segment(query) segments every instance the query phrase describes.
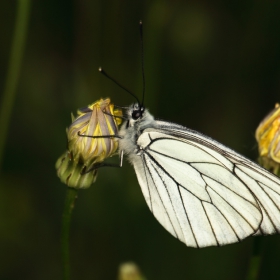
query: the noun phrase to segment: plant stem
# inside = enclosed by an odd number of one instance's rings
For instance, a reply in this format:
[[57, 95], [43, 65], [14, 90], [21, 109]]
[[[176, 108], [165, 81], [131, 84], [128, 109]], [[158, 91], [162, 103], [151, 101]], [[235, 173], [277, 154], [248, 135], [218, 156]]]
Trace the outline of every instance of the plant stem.
[[0, 107], [0, 125], [1, 129], [0, 146], [0, 169], [2, 164], [4, 148], [6, 142], [8, 129], [11, 117], [13, 105], [14, 103], [16, 90], [19, 78], [20, 70], [27, 33], [27, 29], [29, 18], [30, 4], [31, 0], [18, 0], [17, 12], [16, 16], [14, 33], [11, 47], [11, 51], [8, 65], [7, 76], [4, 88], [2, 101]]
[[61, 242], [62, 246], [62, 250], [63, 270], [63, 279], [65, 280], [69, 280], [70, 278], [70, 272], [69, 251], [69, 236], [71, 217], [72, 211], [74, 207], [76, 198], [77, 198], [77, 189], [68, 187], [67, 190], [65, 201], [63, 217], [62, 226], [62, 238]]
[[258, 279], [261, 261], [261, 255], [262, 239], [263, 241], [262, 237], [254, 237], [253, 250], [249, 265], [248, 271], [247, 275], [246, 280], [254, 280]]

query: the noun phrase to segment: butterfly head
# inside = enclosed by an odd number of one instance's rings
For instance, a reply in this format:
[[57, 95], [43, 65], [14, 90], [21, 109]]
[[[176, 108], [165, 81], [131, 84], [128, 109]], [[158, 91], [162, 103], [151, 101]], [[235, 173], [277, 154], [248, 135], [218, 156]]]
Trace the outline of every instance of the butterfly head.
[[143, 105], [137, 102], [138, 103], [135, 103], [130, 106], [129, 107], [127, 111], [127, 119], [126, 128], [136, 128], [136, 130], [140, 130], [142, 129], [152, 122], [154, 119], [153, 117]]
[[130, 106], [129, 107], [127, 111], [127, 121], [126, 128], [133, 127], [138, 123], [139, 123], [141, 119], [142, 119], [145, 112], [145, 110], [144, 106], [137, 102], [138, 103], [135, 103]]
[[131, 119], [135, 121], [136, 121], [142, 118], [145, 110], [144, 106], [139, 104], [140, 103], [135, 103], [132, 108], [131, 115]]

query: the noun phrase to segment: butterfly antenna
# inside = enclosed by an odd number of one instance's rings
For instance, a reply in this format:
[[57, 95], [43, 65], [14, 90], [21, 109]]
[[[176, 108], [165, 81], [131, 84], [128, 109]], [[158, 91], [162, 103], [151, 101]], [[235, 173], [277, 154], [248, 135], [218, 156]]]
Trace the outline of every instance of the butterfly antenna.
[[142, 74], [143, 89], [142, 96], [142, 102], [141, 106], [143, 106], [144, 102], [145, 92], [146, 85], [145, 87], [145, 82], [144, 65], [144, 55], [143, 38], [143, 24], [141, 19], [139, 23], [140, 33], [141, 49], [141, 58]]
[[140, 104], [139, 100], [135, 94], [134, 94], [129, 90], [122, 85], [109, 75], [100, 67], [99, 66], [99, 70], [98, 68], [99, 72], [100, 72], [106, 77], [113, 82], [122, 89], [129, 93], [131, 95], [136, 99], [138, 104]]

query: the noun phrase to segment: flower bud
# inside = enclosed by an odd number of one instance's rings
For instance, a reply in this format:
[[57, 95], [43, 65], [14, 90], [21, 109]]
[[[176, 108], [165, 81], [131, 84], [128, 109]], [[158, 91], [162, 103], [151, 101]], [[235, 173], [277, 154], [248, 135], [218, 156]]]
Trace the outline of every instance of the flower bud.
[[260, 158], [259, 160], [261, 165], [277, 174], [280, 166], [280, 107], [278, 103], [277, 103], [274, 108], [264, 119], [259, 125], [256, 131], [255, 137], [258, 143], [259, 152]]
[[[97, 169], [93, 169], [98, 163], [103, 162], [106, 158], [115, 154], [118, 147], [118, 143], [117, 138], [114, 137], [110, 138], [109, 135], [118, 135], [118, 127], [121, 123], [122, 111], [119, 109], [115, 109], [109, 98], [105, 99], [101, 99], [85, 108], [79, 109], [76, 118], [72, 115], [72, 123], [66, 131], [68, 140], [68, 151], [61, 156], [56, 163], [56, 167], [58, 175], [62, 182], [71, 187], [78, 188], [88, 188], [96, 179], [97, 173]], [[93, 138], [97, 136], [108, 136], [103, 138]]]
[[119, 270], [118, 280], [145, 280], [145, 279], [141, 272], [139, 268], [135, 263], [131, 262], [127, 262], [120, 265]]

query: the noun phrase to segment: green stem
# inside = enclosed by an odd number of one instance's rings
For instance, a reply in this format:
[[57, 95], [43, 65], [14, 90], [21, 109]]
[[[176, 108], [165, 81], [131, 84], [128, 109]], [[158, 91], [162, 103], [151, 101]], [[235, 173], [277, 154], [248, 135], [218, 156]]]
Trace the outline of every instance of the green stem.
[[260, 269], [261, 259], [261, 255], [262, 239], [263, 241], [262, 237], [255, 237], [253, 242], [253, 250], [249, 265], [248, 271], [247, 275], [246, 280], [254, 280], [258, 279]]
[[77, 189], [68, 187], [67, 190], [64, 208], [63, 218], [62, 225], [62, 249], [63, 269], [64, 267], [63, 275], [63, 279], [65, 280], [69, 280], [70, 278], [70, 272], [69, 251], [69, 236], [71, 217], [72, 211], [74, 207], [76, 198], [77, 198]]
[[7, 76], [4, 88], [2, 101], [0, 107], [0, 125], [1, 129], [0, 146], [0, 170], [2, 162], [4, 149], [7, 137], [7, 134], [14, 102], [16, 90], [19, 78], [20, 70], [26, 38], [30, 7], [30, 0], [18, 0], [17, 13], [15, 22], [15, 26], [10, 55], [7, 73]]

